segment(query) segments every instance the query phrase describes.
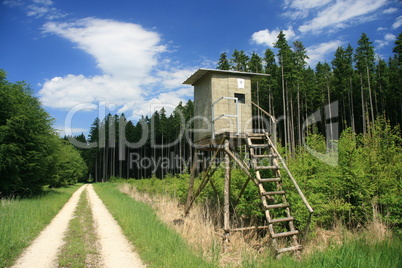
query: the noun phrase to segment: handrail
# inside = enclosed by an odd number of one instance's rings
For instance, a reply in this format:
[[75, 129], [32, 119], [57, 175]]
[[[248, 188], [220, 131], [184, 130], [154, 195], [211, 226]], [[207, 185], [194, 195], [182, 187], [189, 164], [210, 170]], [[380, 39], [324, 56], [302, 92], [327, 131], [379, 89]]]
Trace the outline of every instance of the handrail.
[[276, 118], [263, 109], [258, 105], [252, 101], [251, 102], [254, 106], [260, 110], [268, 116], [269, 116], [273, 123], [276, 123], [277, 122]]
[[[215, 139], [215, 121], [218, 120], [223, 117], [235, 117], [236, 119], [236, 127], [237, 133], [235, 134], [239, 135], [240, 134], [239, 129], [239, 115], [238, 102], [238, 98], [234, 97], [221, 97], [212, 103], [212, 139]], [[223, 99], [235, 100], [236, 104], [236, 113], [235, 115], [223, 114], [215, 118], [214, 106], [220, 101], [222, 100]]]
[[292, 175], [284, 160], [272, 142], [267, 133], [266, 132], [266, 137], [268, 141], [269, 144], [274, 151], [274, 152], [282, 163], [284, 169], [285, 169], [289, 176], [296, 189], [302, 200], [305, 205], [310, 213], [311, 215], [314, 211], [313, 209], [310, 205], [307, 200], [296, 181]]
[[[254, 106], [262, 112], [269, 117], [272, 122], [272, 126], [271, 133], [273, 136], [273, 142], [275, 145], [277, 141], [276, 128], [277, 120], [274, 116], [270, 114], [258, 105], [256, 103], [252, 102], [251, 102]], [[273, 128], [273, 132], [272, 130]]]

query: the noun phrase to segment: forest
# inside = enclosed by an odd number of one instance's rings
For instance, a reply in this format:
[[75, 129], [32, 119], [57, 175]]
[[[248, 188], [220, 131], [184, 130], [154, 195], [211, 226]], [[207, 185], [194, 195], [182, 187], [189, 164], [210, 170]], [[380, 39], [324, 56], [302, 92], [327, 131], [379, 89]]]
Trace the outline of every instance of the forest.
[[[271, 74], [269, 77], [252, 86], [252, 100], [266, 111], [280, 120], [277, 129], [279, 141], [289, 156], [296, 156], [298, 149], [309, 135], [319, 134], [337, 141], [345, 129], [356, 135], [371, 135], [376, 120], [383, 120], [393, 128], [401, 124], [402, 114], [402, 34], [398, 35], [392, 55], [387, 61], [376, 56], [373, 45], [366, 34], [362, 34], [355, 49], [350, 44], [346, 47], [338, 47], [331, 62], [318, 62], [314, 70], [307, 63], [308, 55], [301, 41], [296, 41], [290, 45], [282, 31], [274, 45], [276, 53], [268, 47], [262, 57], [255, 52], [248, 56], [244, 51], [235, 49], [230, 57], [227, 52], [221, 54], [217, 64], [217, 69]], [[127, 178], [148, 178], [152, 176], [163, 178], [167, 173], [176, 174], [188, 171], [192, 150], [191, 141], [192, 133], [193, 103], [190, 99], [186, 104], [180, 103], [169, 116], [163, 108], [149, 116], [144, 116], [137, 122], [127, 121], [125, 115], [108, 115], [104, 118], [96, 118], [91, 127], [89, 136], [80, 135], [74, 138], [82, 142], [98, 142], [98, 147], [82, 151], [90, 172], [90, 176], [96, 181], [106, 180], [112, 176]], [[312, 114], [319, 112], [323, 120], [307, 127], [302, 126]], [[136, 159], [143, 158], [152, 159], [141, 168], [137, 165], [130, 166], [130, 154]], [[144, 132], [149, 133], [141, 147], [135, 148], [121, 144], [120, 140], [126, 141], [130, 144], [139, 142]], [[329, 132], [336, 131], [326, 126], [336, 124], [338, 135]], [[165, 164], [160, 159], [173, 164]]]
[[[281, 31], [275, 44], [276, 52], [268, 48], [262, 57], [255, 52], [248, 56], [244, 51], [235, 49], [230, 57], [227, 52], [221, 54], [217, 65], [217, 69], [271, 74], [268, 78], [252, 86], [253, 101], [276, 118], [283, 118], [277, 126], [279, 150], [286, 159], [293, 174], [316, 210], [313, 225], [329, 228], [340, 222], [345, 226], [355, 228], [377, 219], [396, 229], [401, 231], [402, 177], [402, 135], [400, 129], [402, 114], [402, 35], [398, 36], [393, 49], [393, 56], [386, 61], [375, 56], [374, 47], [366, 34], [362, 34], [355, 49], [350, 45], [336, 49], [332, 62], [319, 62], [314, 69], [307, 65], [308, 56], [302, 43], [296, 40], [291, 47]], [[128, 179], [155, 178], [149, 182], [144, 181], [144, 187], [153, 192], [175, 188], [171, 191], [183, 201], [185, 197], [189, 170], [194, 151], [192, 145], [192, 133], [193, 103], [190, 99], [186, 104], [180, 103], [169, 116], [163, 108], [149, 116], [144, 116], [137, 122], [127, 121], [125, 115], [108, 115], [102, 119], [96, 118], [92, 125], [88, 139], [83, 135], [74, 138], [83, 142], [98, 142], [98, 147], [81, 150], [88, 166], [91, 179], [95, 181], [114, 180], [118, 177]], [[259, 208], [258, 194], [254, 188], [246, 189], [245, 195], [247, 200], [241, 200], [239, 206], [245, 218], [264, 220]], [[331, 143], [336, 145], [337, 157], [335, 165], [329, 165], [312, 155], [305, 146], [323, 154], [328, 152], [328, 135]], [[296, 217], [298, 226], [303, 229], [307, 223], [299, 197], [289, 192], [289, 199]], [[311, 115], [318, 113], [324, 119], [307, 127], [303, 125]], [[214, 200], [216, 191], [206, 188], [203, 198]], [[245, 177], [235, 170], [231, 178], [240, 183]], [[331, 133], [334, 129], [326, 126], [336, 124], [338, 135]], [[158, 178], [170, 178], [166, 183], [153, 181]], [[215, 187], [220, 188], [222, 180], [215, 178]], [[284, 187], [291, 187], [284, 179]], [[139, 142], [142, 146], [131, 146]], [[223, 176], [220, 171], [215, 176]], [[231, 189], [235, 192], [241, 189]]]
[[[248, 56], [244, 51], [235, 49], [230, 57], [226, 51], [219, 56], [217, 69], [269, 73], [270, 77], [253, 86], [253, 101], [277, 118], [283, 118], [278, 125], [278, 146], [299, 183], [316, 210], [315, 224], [330, 227], [336, 219], [344, 221], [346, 225], [355, 226], [379, 216], [400, 230], [402, 222], [401, 200], [402, 192], [402, 138], [400, 129], [402, 110], [402, 35], [398, 36], [393, 49], [393, 56], [386, 61], [375, 56], [373, 44], [363, 32], [355, 49], [350, 45], [338, 48], [331, 63], [319, 62], [314, 69], [307, 65], [308, 56], [302, 43], [297, 41], [290, 45], [281, 31], [275, 44], [276, 53], [268, 47], [262, 57], [255, 52]], [[125, 115], [108, 115], [104, 118], [96, 118], [91, 126], [88, 138], [83, 134], [73, 137], [59, 138], [52, 126], [52, 120], [26, 83], [11, 83], [7, 81], [5, 71], [0, 71], [0, 196], [32, 195], [46, 185], [56, 187], [81, 181], [96, 182], [112, 180], [117, 177], [128, 179], [178, 177], [186, 178], [194, 151], [192, 140], [192, 119], [194, 115], [194, 106], [191, 100], [179, 104], [170, 115], [164, 108], [151, 115], [145, 115], [136, 122], [127, 120]], [[333, 138], [332, 142], [338, 145], [338, 161], [335, 167], [320, 161], [305, 149], [306, 144], [318, 152], [326, 153], [327, 148], [326, 136]], [[303, 129], [303, 123], [317, 111], [325, 120]], [[298, 200], [290, 195], [299, 226], [303, 226], [303, 216], [298, 217]], [[258, 210], [244, 204], [244, 214], [259, 217]], [[88, 144], [87, 148], [74, 148], [67, 140], [76, 140]], [[326, 125], [337, 122], [339, 129], [337, 138]], [[258, 198], [251, 188], [248, 197]], [[88, 145], [97, 141], [97, 147]], [[335, 102], [338, 106], [331, 106], [327, 105]]]

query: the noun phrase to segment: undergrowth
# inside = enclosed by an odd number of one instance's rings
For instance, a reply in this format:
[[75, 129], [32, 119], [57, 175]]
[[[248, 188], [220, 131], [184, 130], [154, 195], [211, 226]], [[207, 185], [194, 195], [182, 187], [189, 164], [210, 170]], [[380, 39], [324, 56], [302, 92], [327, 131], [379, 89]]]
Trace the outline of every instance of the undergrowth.
[[[215, 224], [213, 219], [221, 218], [220, 212], [211, 210], [209, 206], [198, 203], [190, 210], [189, 216], [183, 218], [183, 207], [180, 203], [180, 198], [174, 198], [171, 191], [156, 190], [159, 181], [161, 189], [165, 185], [173, 184], [178, 178], [169, 183], [168, 180], [145, 180], [133, 181], [129, 184], [120, 184], [120, 190], [138, 201], [146, 203], [154, 208], [158, 217], [177, 231], [191, 246], [195, 251], [199, 252], [207, 259], [214, 260], [224, 267], [401, 267], [401, 260], [399, 252], [402, 248], [402, 241], [399, 235], [394, 234], [379, 220], [370, 222], [359, 230], [350, 230], [339, 221], [334, 227], [329, 230], [317, 227], [307, 241], [303, 241], [304, 248], [299, 259], [289, 255], [285, 255], [279, 260], [275, 259], [269, 248], [269, 237], [262, 237], [254, 232], [242, 233], [235, 233], [231, 235], [231, 242], [224, 248], [220, 226]], [[154, 189], [150, 195], [145, 189]], [[137, 184], [141, 187], [142, 191], [137, 190]], [[183, 221], [177, 224], [177, 219]], [[368, 253], [370, 257], [366, 257]]]

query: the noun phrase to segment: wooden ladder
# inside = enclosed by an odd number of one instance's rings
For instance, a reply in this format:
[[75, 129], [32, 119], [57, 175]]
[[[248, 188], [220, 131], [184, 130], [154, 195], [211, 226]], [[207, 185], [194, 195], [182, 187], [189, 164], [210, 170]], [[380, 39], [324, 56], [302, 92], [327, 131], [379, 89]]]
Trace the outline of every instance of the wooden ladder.
[[254, 172], [262, 203], [264, 209], [270, 235], [272, 239], [272, 243], [277, 255], [285, 252], [292, 251], [298, 253], [302, 248], [298, 240], [299, 231], [294, 227], [294, 218], [291, 214], [290, 205], [287, 201], [286, 194], [282, 187], [282, 181], [277, 152], [276, 148], [271, 148], [274, 146], [267, 133], [256, 133], [247, 135], [247, 145], [250, 155], [250, 167]]

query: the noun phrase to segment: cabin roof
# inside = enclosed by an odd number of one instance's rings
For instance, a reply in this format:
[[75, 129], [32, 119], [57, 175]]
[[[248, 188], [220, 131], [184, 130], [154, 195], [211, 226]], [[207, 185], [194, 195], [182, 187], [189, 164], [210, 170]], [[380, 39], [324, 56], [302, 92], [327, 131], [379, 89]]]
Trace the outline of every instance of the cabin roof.
[[246, 76], [250, 77], [252, 81], [257, 81], [269, 76], [269, 74], [256, 73], [227, 70], [208, 69], [200, 68], [185, 81], [184, 80], [183, 84], [193, 85], [199, 80], [206, 75], [212, 73], [224, 73], [236, 75]]

